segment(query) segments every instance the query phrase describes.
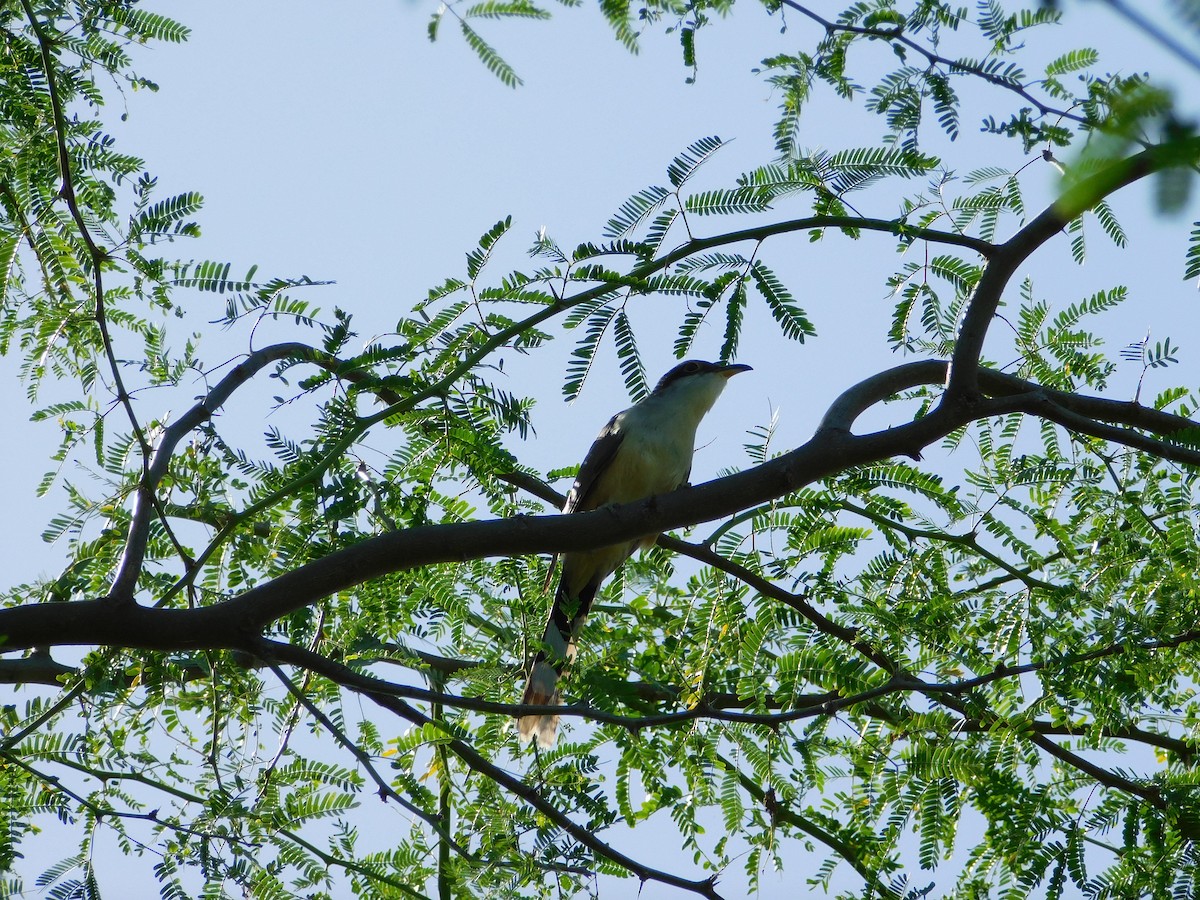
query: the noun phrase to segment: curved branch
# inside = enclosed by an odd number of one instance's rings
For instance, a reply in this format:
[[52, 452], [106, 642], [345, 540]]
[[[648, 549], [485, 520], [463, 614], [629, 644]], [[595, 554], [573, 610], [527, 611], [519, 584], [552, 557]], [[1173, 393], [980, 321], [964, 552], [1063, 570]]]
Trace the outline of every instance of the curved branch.
[[279, 829], [278, 833], [322, 861], [328, 867], [337, 867], [362, 876], [367, 881], [388, 885], [413, 900], [433, 900], [428, 896], [419, 892], [405, 882], [368, 867], [354, 860], [337, 856], [306, 840], [290, 829]]
[[[902, 453], [912, 455], [974, 419], [1014, 411], [1042, 414], [1043, 397], [1106, 419], [1171, 433], [1199, 427], [1189, 419], [1101, 398], [1081, 398], [985, 370], [980, 373], [981, 384], [995, 389], [996, 400], [956, 401], [948, 395], [925, 417], [875, 433], [855, 435], [841, 428], [822, 427], [806, 444], [758, 466], [700, 485], [622, 505], [569, 515], [535, 516], [416, 527], [371, 538], [283, 574], [220, 604], [191, 610], [129, 608], [97, 600], [20, 606], [0, 611], [1, 650], [20, 650], [39, 646], [97, 644], [154, 649], [249, 648], [268, 623], [334, 593], [393, 572], [424, 565], [492, 557], [586, 550], [715, 519], [770, 501], [847, 468], [877, 462]], [[902, 366], [862, 384], [887, 382], [890, 390], [943, 381], [947, 363], [936, 360]], [[866, 392], [860, 384], [844, 393], [833, 405], [851, 413], [825, 418], [849, 425]], [[1173, 460], [1196, 463], [1200, 454], [1190, 449], [1154, 444], [1153, 451]], [[1147, 438], [1118, 428], [1111, 438], [1136, 446]], [[834, 634], [841, 626], [814, 618], [814, 610], [807, 611], [811, 621]], [[1102, 424], [1084, 422], [1080, 425], [1103, 430]]]
[[64, 679], [79, 675], [79, 670], [75, 667], [59, 663], [52, 658], [48, 652], [38, 652], [19, 659], [0, 659], [0, 684], [41, 684], [62, 687]]
[[237, 389], [245, 384], [261, 369], [272, 362], [291, 357], [308, 357], [317, 352], [303, 343], [280, 343], [251, 353], [225, 376], [197, 403], [175, 422], [165, 428], [139, 483], [123, 552], [108, 595], [110, 600], [131, 604], [138, 577], [141, 572], [150, 531], [150, 523], [155, 510], [155, 492], [168, 471], [170, 463], [179, 442], [213, 415]]
[[[386, 404], [401, 403], [402, 397], [361, 370], [348, 366], [345, 361], [304, 343], [286, 342], [268, 346], [250, 353], [227, 374], [181, 417], [164, 430], [138, 488], [123, 553], [108, 598], [121, 602], [131, 602], [149, 538], [149, 525], [154, 512], [168, 513], [156, 503], [155, 492], [167, 472], [176, 448], [180, 441], [215, 414], [235, 392], [267, 365], [285, 359], [308, 362], [340, 378], [374, 393]], [[223, 521], [208, 520], [211, 526], [228, 528], [244, 520], [248, 514], [244, 513]]]
[[949, 364], [941, 360], [924, 360], [896, 366], [862, 380], [844, 391], [831, 403], [818, 426], [818, 433], [827, 430], [831, 431], [850, 432], [855, 421], [869, 408], [906, 390], [923, 385], [945, 384]]
[[[1187, 765], [1191, 765], [1200, 749], [1185, 740], [1131, 726], [1117, 728], [1103, 728], [1096, 732], [1102, 737], [1143, 744], [1171, 752]], [[1085, 729], [1035, 720], [1024, 725], [1031, 731], [1044, 736], [1072, 737], [1079, 738]], [[963, 719], [954, 721], [953, 730], [968, 732], [986, 733], [994, 730], [994, 726], [971, 720]]]
[[[541, 706], [490, 701], [388, 682], [343, 666], [335, 681], [346, 688], [489, 714], [513, 717], [553, 711], [561, 716], [637, 730], [700, 721], [710, 721], [777, 726], [859, 706], [875, 709], [871, 702], [888, 695], [916, 692], [937, 700], [971, 695], [977, 688], [1002, 680], [1047, 670], [1066, 671], [1076, 665], [1135, 651], [1145, 652], [1174, 648], [1200, 641], [1200, 630], [1191, 630], [1172, 637], [1134, 644], [1112, 644], [1055, 659], [1012, 666], [998, 665], [992, 671], [951, 682], [931, 682], [903, 673], [891, 677], [887, 683], [848, 696], [835, 692], [785, 697], [766, 697], [766, 705], [781, 710], [774, 713], [729, 712], [746, 708], [747, 701], [732, 694], [710, 694], [685, 710], [642, 716], [626, 716], [585, 705]], [[1198, 751], [1196, 745], [1185, 740], [1132, 727], [1100, 729], [1101, 736], [1154, 745], [1190, 760]], [[314, 659], [329, 661], [287, 644], [267, 641], [270, 655], [290, 664], [305, 667]], [[1087, 726], [1072, 729], [1036, 720], [1020, 723], [1019, 728], [1044, 736], [1078, 736]], [[995, 729], [995, 722], [985, 724], [967, 715], [956, 702], [952, 708], [966, 717], [954, 725], [957, 730], [984, 731]], [[645, 700], [672, 701], [679, 696], [662, 689], [645, 691]], [[900, 666], [884, 658], [887, 666], [898, 671]], [[330, 678], [328, 671], [316, 670]]]
[[[1020, 668], [1000, 669], [987, 675], [948, 685], [929, 684], [913, 677], [893, 677], [887, 683], [851, 696], [840, 696], [812, 706], [774, 714], [753, 713], [733, 714], [697, 708], [681, 712], [634, 718], [573, 706], [546, 707], [517, 704], [501, 704], [441, 694], [379, 681], [305, 649], [263, 639], [256, 650], [263, 657], [307, 668], [370, 697], [374, 702], [420, 725], [435, 723], [399, 698], [405, 697], [509, 716], [551, 712], [564, 716], [580, 716], [599, 722], [634, 728], [662, 726], [701, 718], [773, 726], [834, 713], [899, 692], [919, 692], [959, 713], [969, 725], [991, 731], [1004, 720], [987, 711], [982, 719], [969, 713], [959, 697], [980, 684], [1018, 673]], [[454, 753], [464, 762], [544, 812], [575, 837], [580, 830], [604, 849], [582, 842], [606, 856], [608, 850], [626, 860], [619, 863], [645, 879], [665, 880], [638, 868], [640, 864], [620, 854], [575, 825], [537, 793], [487, 761], [471, 747], [455, 737], [449, 742]], [[1121, 777], [1050, 740], [1046, 729], [1028, 728], [1030, 742], [1063, 763], [1081, 771], [1104, 786], [1131, 794], [1162, 810], [1168, 803], [1158, 788]], [[670, 883], [711, 897], [712, 882], [692, 882], [659, 872]], [[1088, 656], [1105, 655], [1108, 647]]]
[[912, 226], [904, 218], [884, 219], [854, 216], [815, 215], [706, 237], [693, 238], [674, 250], [655, 260], [633, 270], [632, 277], [641, 278], [698, 252], [729, 244], [750, 241], [761, 242], [770, 237], [801, 231], [829, 228], [851, 228], [890, 234], [898, 237], [957, 246], [972, 250], [987, 258], [996, 252], [997, 244], [964, 234]]
[[951, 362], [947, 393], [952, 398], [973, 398], [979, 390], [979, 368], [985, 339], [1009, 280], [1030, 255], [1083, 213], [1114, 192], [1151, 174], [1168, 168], [1194, 164], [1200, 156], [1200, 137], [1152, 146], [1134, 155], [1111, 163], [1093, 175], [1080, 179], [1066, 189], [1058, 199], [1007, 241], [997, 247], [986, 268], [965, 311]]
[[1043, 734], [1034, 734], [1029, 736], [1029, 740], [1049, 755], [1066, 765], [1084, 773], [1101, 785], [1136, 796], [1160, 810], [1168, 809], [1168, 801], [1157, 787], [1141, 784], [1116, 775], [1104, 768], [1061, 746]]

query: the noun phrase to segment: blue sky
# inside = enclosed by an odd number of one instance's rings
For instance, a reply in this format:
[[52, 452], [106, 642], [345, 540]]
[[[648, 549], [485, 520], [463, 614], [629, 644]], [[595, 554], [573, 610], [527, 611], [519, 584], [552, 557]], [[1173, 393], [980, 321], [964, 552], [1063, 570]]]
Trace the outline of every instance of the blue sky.
[[[233, 261], [235, 273], [258, 263], [261, 275], [304, 275], [337, 282], [304, 295], [328, 311], [336, 305], [352, 311], [363, 339], [386, 332], [429, 288], [462, 271], [464, 255], [495, 221], [512, 214], [515, 224], [493, 271], [529, 264], [524, 252], [542, 226], [565, 247], [599, 238], [603, 225], [628, 194], [665, 178], [666, 165], [688, 143], [707, 134], [733, 140], [705, 171], [706, 184], [721, 185], [770, 156], [777, 99], [751, 70], [764, 55], [812, 42], [814, 30], [796, 16], [782, 24], [751, 5], [699, 36], [698, 81], [688, 85], [675, 37], [648, 33], [641, 54], [632, 57], [610, 36], [594, 8], [556, 9], [554, 22], [482, 23], [478, 26], [526, 81], [514, 92], [480, 66], [447, 20], [435, 45], [424, 34], [431, 5], [413, 3], [209, 2], [154, 4], [194, 28], [190, 43], [140, 52], [138, 68], [163, 86], [159, 93], [130, 94], [109, 108], [114, 120], [126, 102], [128, 122], [112, 122], [111, 131], [160, 178], [161, 195], [196, 189], [206, 196], [202, 240], [179, 245], [180, 254]], [[805, 440], [830, 400], [855, 380], [901, 361], [883, 345], [892, 305], [883, 280], [899, 264], [888, 238], [867, 236], [856, 243], [833, 236], [814, 246], [801, 234], [767, 244], [763, 257], [786, 276], [819, 332], [803, 346], [783, 342], [763, 309], [754, 310], [740, 357], [756, 370], [735, 380], [701, 432], [693, 481], [712, 477], [721, 467], [744, 464], [745, 433], [779, 413], [779, 450]], [[1133, 243], [1126, 253], [1108, 250], [1098, 228], [1091, 228], [1092, 256], [1083, 268], [1072, 263], [1065, 237], [1043, 250], [1032, 268], [1038, 292], [1059, 308], [1119, 282], [1130, 285], [1131, 300], [1104, 324], [1112, 352], [1147, 333], [1180, 343], [1184, 368], [1165, 374], [1147, 390], [1198, 380], [1196, 285], [1182, 282], [1184, 247], [1197, 208], [1165, 221], [1157, 217], [1148, 189], [1136, 186], [1114, 204]], [[536, 396], [536, 438], [520, 449], [523, 460], [546, 470], [577, 463], [607, 415], [628, 403], [610, 353], [580, 400], [565, 405], [559, 392], [570, 338], [531, 360], [507, 359], [511, 390]], [[58, 569], [58, 552], [37, 538], [58, 496], [36, 501], [32, 493], [57, 439], [49, 427], [29, 427], [10, 466], [10, 494], [17, 510], [3, 525], [17, 583]], [[1054, 37], [1101, 48], [1104, 69], [1126, 71], [1160, 67], [1196, 98], [1195, 78], [1096, 3], [1067, 4], [1070, 25]], [[831, 149], [872, 144], [880, 130], [874, 119], [826, 95], [804, 116], [802, 143]], [[651, 380], [671, 365], [670, 342], [678, 311], [664, 298], [648, 298], [635, 314]], [[1027, 161], [1018, 144], [979, 137], [965, 115], [964, 135], [947, 150], [946, 165], [964, 171], [984, 164], [1017, 167]], [[205, 344], [209, 364], [245, 350], [248, 334], [234, 331]], [[200, 294], [185, 326], [198, 329], [222, 312], [218, 298]], [[1030, 194], [1051, 197], [1057, 175], [1036, 162], [1027, 180]], [[248, 434], [262, 431], [262, 409], [249, 404], [225, 412], [224, 422], [244, 421]], [[1114, 380], [1110, 396], [1130, 398], [1139, 370], [1126, 366]], [[696, 354], [715, 356], [722, 336], [716, 327], [701, 339]], [[254, 335], [258, 346], [289, 334], [283, 326]], [[641, 895], [648, 900], [676, 895], [649, 884]], [[885, 202], [863, 212], [893, 216], [896, 206]], [[796, 896], [781, 883], [761, 896]], [[142, 415], [159, 414], [160, 400], [148, 399]], [[188, 390], [171, 402], [177, 412], [191, 398]]]

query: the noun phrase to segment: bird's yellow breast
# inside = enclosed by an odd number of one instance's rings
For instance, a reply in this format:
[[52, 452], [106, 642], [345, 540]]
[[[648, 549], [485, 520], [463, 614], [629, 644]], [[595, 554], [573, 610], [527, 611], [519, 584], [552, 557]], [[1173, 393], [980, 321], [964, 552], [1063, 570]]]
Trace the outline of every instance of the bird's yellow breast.
[[674, 490], [683, 483], [690, 467], [694, 440], [694, 430], [682, 435], [675, 431], [636, 429], [626, 429], [622, 443], [612, 462], [600, 476], [589, 500], [589, 506], [626, 503], [649, 496]]

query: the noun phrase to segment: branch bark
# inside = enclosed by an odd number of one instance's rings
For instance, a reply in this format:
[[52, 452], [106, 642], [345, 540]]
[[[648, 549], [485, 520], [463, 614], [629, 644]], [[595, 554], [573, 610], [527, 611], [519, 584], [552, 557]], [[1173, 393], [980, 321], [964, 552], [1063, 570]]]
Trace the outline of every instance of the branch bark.
[[[100, 600], [26, 605], [0, 611], [0, 632], [5, 652], [43, 646], [96, 644], [163, 650], [210, 648], [249, 649], [268, 623], [336, 592], [405, 568], [482, 558], [585, 550], [712, 520], [773, 500], [837, 472], [900, 455], [919, 456], [922, 449], [974, 419], [1016, 410], [1048, 417], [1081, 431], [1144, 449], [1175, 461], [1200, 465], [1200, 451], [1151, 439], [1131, 427], [1170, 435], [1200, 427], [1192, 420], [1132, 404], [1052, 390], [1000, 373], [980, 369], [977, 383], [996, 395], [994, 399], [956, 400], [948, 394], [926, 417], [889, 429], [859, 436], [848, 430], [867, 406], [898, 390], [945, 381], [947, 363], [933, 360], [897, 367], [850, 388], [834, 402], [814, 437], [795, 450], [743, 472], [668, 494], [582, 514], [541, 516], [428, 526], [383, 534], [296, 569], [219, 604], [190, 610], [152, 609]], [[208, 416], [216, 390], [184, 416], [190, 422]], [[230, 372], [218, 387], [229, 393], [247, 377], [247, 370]], [[845, 630], [809, 609], [808, 617], [825, 630]], [[251, 368], [282, 348], [263, 348], [262, 355], [241, 365]], [[187, 432], [182, 418], [171, 438]], [[1124, 423], [1132, 428], [1115, 428], [1105, 422]]]
[[965, 311], [951, 362], [948, 390], [948, 398], [975, 397], [979, 390], [979, 368], [986, 336], [1001, 301], [1006, 286], [1019, 267], [1040, 247], [1060, 232], [1072, 221], [1116, 191], [1152, 174], [1169, 168], [1195, 164], [1200, 157], [1200, 137], [1152, 146], [1132, 156], [1110, 163], [1095, 174], [1070, 184], [1058, 199], [1007, 241], [997, 247], [986, 268]]

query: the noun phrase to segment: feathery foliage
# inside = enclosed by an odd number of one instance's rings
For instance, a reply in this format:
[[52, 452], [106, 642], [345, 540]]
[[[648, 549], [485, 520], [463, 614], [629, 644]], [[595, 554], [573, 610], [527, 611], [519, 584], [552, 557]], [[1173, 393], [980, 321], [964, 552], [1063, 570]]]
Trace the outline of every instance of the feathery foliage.
[[[516, 269], [512, 217], [500, 218], [436, 285], [396, 310], [394, 329], [362, 342], [352, 310], [328, 303], [327, 282], [173, 253], [199, 235], [204, 199], [190, 189], [164, 197], [147, 161], [122, 149], [109, 130], [109, 88], [156, 89], [134, 66], [141, 45], [185, 42], [188, 28], [131, 0], [19, 2], [1, 5], [0, 352], [13, 358], [36, 427], [57, 430], [58, 445], [36, 490], [55, 506], [36, 527], [61, 555], [57, 572], [37, 576], [13, 559], [0, 611], [3, 681], [22, 688], [0, 706], [0, 893], [64, 898], [119, 893], [96, 859], [115, 850], [165, 897], [551, 897], [610, 893], [605, 878], [649, 880], [705, 898], [771, 889], [768, 872], [843, 897], [1192, 897], [1200, 880], [1198, 772], [1200, 400], [1186, 384], [1161, 386], [1191, 360], [1186, 317], [1175, 317], [1110, 355], [1102, 338], [1122, 305], [1152, 309], [1134, 286], [1108, 285], [1049, 295], [1033, 259], [1122, 262], [1135, 282], [1140, 234], [1117, 219], [1124, 190], [1151, 178], [1163, 212], [1187, 203], [1200, 142], [1154, 74], [1121, 75], [1061, 27], [1055, 3], [856, 0], [835, 11], [802, 2], [763, 3], [799, 48], [763, 59], [759, 72], [779, 107], [765, 159], [713, 136], [692, 141], [591, 233], [560, 243], [542, 229]], [[531, 464], [535, 399], [513, 371], [537, 355], [537, 395], [580, 396], [610, 351], [630, 399], [648, 395], [650, 340], [673, 333], [673, 353], [736, 360], [750, 342], [782, 370], [781, 397], [839, 391], [810, 441], [795, 437], [786, 402], [750, 430], [722, 485], [641, 504], [635, 524], [622, 510], [544, 521], [562, 500], [542, 481], [574, 475], [568, 459], [543, 473]], [[596, 540], [637, 541], [640, 526], [674, 531], [602, 587], [564, 683], [557, 746], [527, 752], [511, 732], [522, 671], [542, 631], [552, 554]], [[873, 264], [889, 249], [885, 335], [862, 322], [834, 365], [806, 366], [818, 328], [848, 316], [847, 296], [821, 296], [806, 277], [829, 237]], [[631, 52], [659, 28], [677, 38], [688, 79], [702, 74], [708, 33], [734, 12], [732, 3], [599, 0], [606, 27]], [[483, 67], [510, 88], [522, 84], [496, 26], [534, 28], [551, 12], [526, 0], [443, 3], [428, 24], [433, 39], [448, 16]], [[842, 147], [837, 130], [807, 114], [825, 91], [861, 112], [878, 137]], [[625, 838], [627, 826], [673, 844], [690, 864], [662, 863]], [[53, 821], [62, 857], [30, 867], [32, 841]], [[876, 338], [908, 358], [858, 380]], [[1200, 280], [1200, 223], [1193, 223], [1182, 261], [1185, 279]], [[722, 149], [745, 173], [725, 184], [707, 163]], [[1171, 0], [1181, 27], [1197, 31], [1197, 4]], [[545, 348], [568, 338], [560, 379]], [[254, 434], [233, 423], [230, 409], [251, 413]]]

